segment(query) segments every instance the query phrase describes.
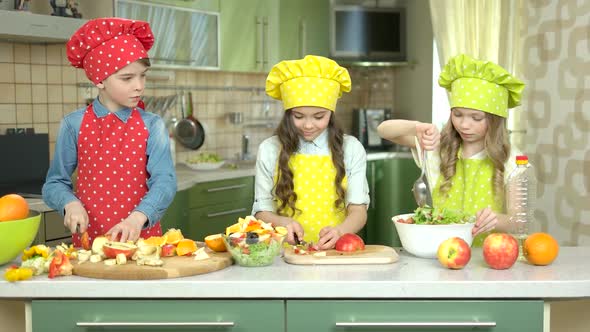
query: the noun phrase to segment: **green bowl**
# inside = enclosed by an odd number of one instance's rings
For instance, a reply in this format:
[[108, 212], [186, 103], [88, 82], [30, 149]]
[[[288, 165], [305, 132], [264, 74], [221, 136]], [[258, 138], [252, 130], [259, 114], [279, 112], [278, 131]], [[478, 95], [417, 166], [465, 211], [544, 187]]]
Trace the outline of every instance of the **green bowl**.
[[30, 210], [28, 218], [17, 220], [0, 222], [0, 265], [2, 265], [12, 261], [28, 247], [36, 237], [40, 223], [41, 215], [39, 212]]

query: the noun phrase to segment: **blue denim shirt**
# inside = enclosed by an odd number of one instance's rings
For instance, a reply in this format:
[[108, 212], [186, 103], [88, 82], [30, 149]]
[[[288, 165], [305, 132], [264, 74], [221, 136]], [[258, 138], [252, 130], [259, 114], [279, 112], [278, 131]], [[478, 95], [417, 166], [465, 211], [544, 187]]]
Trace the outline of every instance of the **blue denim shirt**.
[[[255, 200], [251, 214], [254, 215], [258, 212], [263, 211], [276, 211], [276, 205], [275, 198], [273, 194], [274, 180], [278, 158], [281, 146], [277, 136], [272, 136], [261, 143], [257, 154], [255, 184]], [[354, 136], [344, 135], [343, 149], [344, 155], [344, 162], [348, 185], [345, 200], [345, 204], [364, 204], [368, 206], [370, 202], [369, 191], [366, 175], [366, 151], [360, 142]], [[314, 155], [331, 155], [328, 139], [328, 130], [326, 130], [313, 141], [305, 141], [300, 136], [299, 143], [299, 149], [296, 153]]]
[[[134, 211], [140, 211], [148, 217], [149, 226], [153, 226], [163, 215], [175, 196], [177, 189], [177, 184], [175, 170], [171, 156], [168, 132], [162, 119], [156, 115], [137, 108], [149, 132], [147, 147], [147, 171], [149, 175], [147, 182], [148, 191]], [[49, 168], [46, 180], [42, 190], [43, 198], [47, 205], [64, 215], [64, 208], [66, 204], [78, 199], [74, 194], [71, 177], [77, 166], [77, 145], [79, 132], [86, 106], [65, 116], [61, 123], [55, 147], [54, 157]], [[93, 110], [98, 118], [107, 116], [110, 112], [96, 98], [93, 103]], [[131, 115], [131, 109], [126, 108], [118, 111], [114, 114], [125, 123]]]

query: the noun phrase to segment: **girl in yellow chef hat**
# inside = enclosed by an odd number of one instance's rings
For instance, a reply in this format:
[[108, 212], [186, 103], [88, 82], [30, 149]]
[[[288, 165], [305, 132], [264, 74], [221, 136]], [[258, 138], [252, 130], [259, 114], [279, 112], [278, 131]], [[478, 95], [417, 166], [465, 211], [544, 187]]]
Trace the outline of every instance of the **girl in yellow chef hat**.
[[359, 232], [366, 223], [367, 215], [366, 210], [369, 203], [368, 186], [366, 178], [366, 153], [360, 142], [352, 136], [344, 135], [334, 116], [337, 100], [343, 93], [351, 91], [351, 81], [348, 71], [332, 60], [324, 57], [308, 55], [303, 59], [280, 62], [271, 69], [266, 81], [266, 90], [268, 95], [283, 102], [285, 113], [274, 135], [261, 143], [257, 156], [255, 184], [255, 200], [252, 213], [258, 218], [288, 228], [287, 242], [294, 245], [298, 239], [316, 243], [320, 249], [331, 249], [342, 234]]
[[[474, 240], [474, 245], [481, 245], [487, 233], [496, 227], [507, 230], [507, 218], [504, 214], [504, 187], [508, 174], [516, 167], [515, 156], [519, 153], [509, 145], [505, 119], [508, 114], [508, 109], [519, 105], [524, 84], [501, 67], [491, 62], [474, 59], [466, 55], [458, 55], [450, 60], [443, 69], [439, 78], [439, 85], [450, 92], [451, 111], [450, 118], [440, 134], [435, 125], [416, 121], [398, 120], [386, 120], [378, 128], [380, 136], [399, 144], [415, 148], [414, 153], [420, 154], [422, 148], [426, 151], [428, 166], [426, 173], [431, 185], [434, 206], [460, 210], [477, 215], [473, 232], [477, 236]], [[420, 145], [415, 145], [416, 137]]]

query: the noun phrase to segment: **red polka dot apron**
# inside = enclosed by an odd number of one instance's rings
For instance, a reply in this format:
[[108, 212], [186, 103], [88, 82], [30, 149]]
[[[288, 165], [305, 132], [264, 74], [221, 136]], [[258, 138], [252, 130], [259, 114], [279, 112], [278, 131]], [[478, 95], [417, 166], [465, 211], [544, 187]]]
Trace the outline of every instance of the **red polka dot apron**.
[[[129, 118], [126, 123], [121, 120], [113, 113], [101, 118], [96, 117], [91, 104], [86, 109], [80, 128], [78, 140], [78, 174], [76, 188], [76, 194], [82, 203], [88, 214], [89, 219], [88, 232], [90, 243], [98, 236], [103, 235], [114, 226], [130, 215], [148, 191], [147, 184], [148, 179], [146, 150], [149, 133], [137, 109], [133, 109]], [[140, 236], [144, 238], [161, 235], [161, 227], [159, 222], [149, 229], [143, 229]], [[73, 234], [73, 244], [77, 247], [81, 246], [79, 234]]]

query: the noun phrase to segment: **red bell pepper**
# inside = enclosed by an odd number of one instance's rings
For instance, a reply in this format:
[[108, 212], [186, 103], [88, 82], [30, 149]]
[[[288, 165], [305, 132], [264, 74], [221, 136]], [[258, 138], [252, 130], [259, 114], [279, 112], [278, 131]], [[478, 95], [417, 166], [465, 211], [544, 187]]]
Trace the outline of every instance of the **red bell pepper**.
[[52, 260], [49, 267], [49, 273], [48, 277], [53, 278], [58, 276], [62, 276], [71, 275], [73, 267], [69, 260], [68, 256], [62, 252], [56, 249], [55, 254]]

